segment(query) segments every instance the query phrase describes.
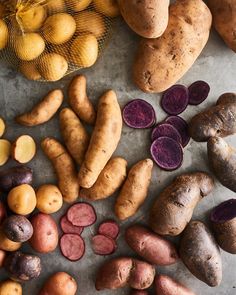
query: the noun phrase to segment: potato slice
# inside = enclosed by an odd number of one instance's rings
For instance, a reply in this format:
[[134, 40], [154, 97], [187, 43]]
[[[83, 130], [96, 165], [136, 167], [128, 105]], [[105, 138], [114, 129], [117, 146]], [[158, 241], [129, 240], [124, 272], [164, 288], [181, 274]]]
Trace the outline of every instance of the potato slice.
[[12, 155], [13, 159], [17, 161], [22, 164], [27, 163], [32, 160], [36, 153], [36, 145], [34, 140], [31, 136], [27, 135], [23, 135], [18, 138], [17, 138], [12, 147]]
[[0, 117], [0, 137], [2, 137], [5, 131], [5, 127], [6, 128], [4, 120]]
[[0, 166], [4, 165], [8, 160], [10, 156], [11, 152], [11, 143], [9, 141], [4, 139], [0, 139]]

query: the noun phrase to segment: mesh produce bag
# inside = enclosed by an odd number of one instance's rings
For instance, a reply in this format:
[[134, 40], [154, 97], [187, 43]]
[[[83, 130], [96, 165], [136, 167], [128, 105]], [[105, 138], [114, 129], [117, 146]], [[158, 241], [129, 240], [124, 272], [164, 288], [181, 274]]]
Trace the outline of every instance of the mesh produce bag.
[[82, 68], [91, 67], [97, 60], [111, 34], [113, 22], [119, 11], [116, 0], [4, 0], [0, 0], [0, 58], [10, 63], [22, 73], [30, 80], [51, 81], [56, 81], [60, 79], [64, 76], [74, 71]]

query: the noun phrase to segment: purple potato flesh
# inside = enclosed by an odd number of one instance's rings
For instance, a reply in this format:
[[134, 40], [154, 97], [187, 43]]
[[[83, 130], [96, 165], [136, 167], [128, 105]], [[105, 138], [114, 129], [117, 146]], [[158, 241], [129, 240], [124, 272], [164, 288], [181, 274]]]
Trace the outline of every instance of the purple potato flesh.
[[179, 133], [182, 139], [182, 146], [184, 147], [189, 143], [190, 139], [190, 137], [188, 131], [188, 125], [186, 121], [182, 118], [178, 116], [170, 116], [166, 118], [165, 122], [174, 126]]
[[195, 82], [189, 86], [189, 104], [192, 105], [198, 105], [204, 101], [208, 96], [210, 91], [210, 87], [209, 84], [204, 81], [197, 81]]
[[163, 123], [159, 124], [153, 129], [151, 137], [152, 142], [160, 137], [164, 137], [163, 136], [171, 138], [176, 141], [182, 144], [182, 140], [180, 135], [176, 128], [170, 124], [166, 123]]

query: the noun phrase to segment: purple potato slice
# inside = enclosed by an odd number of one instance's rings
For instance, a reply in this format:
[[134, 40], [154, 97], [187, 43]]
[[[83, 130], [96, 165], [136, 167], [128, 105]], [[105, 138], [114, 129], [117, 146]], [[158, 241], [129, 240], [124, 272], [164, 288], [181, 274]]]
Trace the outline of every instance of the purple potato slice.
[[170, 124], [176, 128], [180, 135], [182, 139], [182, 146], [184, 147], [189, 143], [190, 139], [190, 137], [188, 131], [188, 125], [186, 121], [182, 118], [178, 116], [170, 116], [166, 118], [165, 122], [169, 124]]

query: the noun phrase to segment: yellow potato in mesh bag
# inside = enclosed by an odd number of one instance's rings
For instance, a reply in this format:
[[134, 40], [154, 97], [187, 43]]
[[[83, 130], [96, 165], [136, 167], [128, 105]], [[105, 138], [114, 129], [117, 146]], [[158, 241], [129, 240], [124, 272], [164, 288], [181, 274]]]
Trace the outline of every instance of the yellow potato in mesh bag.
[[0, 4], [0, 18], [3, 18], [5, 14], [5, 7], [1, 2]]
[[27, 61], [21, 63], [19, 67], [20, 72], [24, 75], [27, 79], [36, 81], [42, 78], [37, 68], [37, 60], [33, 60], [35, 61], [31, 61], [27, 62]]
[[81, 11], [85, 9], [89, 6], [92, 1], [93, 0], [66, 0], [66, 1], [68, 8], [72, 9], [73, 11], [77, 12]]
[[99, 12], [105, 15], [106, 16], [111, 17], [115, 17], [119, 15], [120, 13], [119, 6], [117, 2], [117, 0], [93, 0], [95, 9]]
[[48, 0], [45, 6], [47, 8], [47, 12], [50, 14], [62, 12], [65, 12], [66, 10], [66, 5], [64, 0]]
[[0, 50], [4, 49], [6, 47], [8, 40], [9, 34], [8, 29], [6, 23], [2, 20], [0, 18]]

